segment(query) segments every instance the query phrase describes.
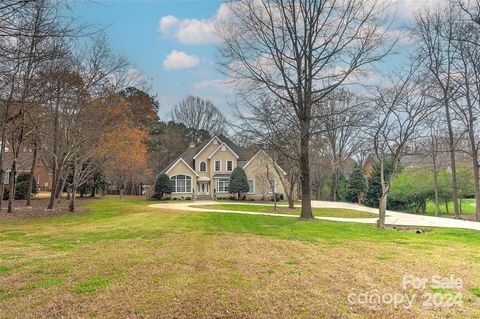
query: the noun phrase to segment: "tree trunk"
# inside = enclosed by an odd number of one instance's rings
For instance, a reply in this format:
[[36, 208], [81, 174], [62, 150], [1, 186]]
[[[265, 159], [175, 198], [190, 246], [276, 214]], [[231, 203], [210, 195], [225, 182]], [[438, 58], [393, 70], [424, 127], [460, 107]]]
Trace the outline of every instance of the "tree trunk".
[[10, 190], [9, 188], [8, 208], [8, 213], [12, 213], [13, 209], [13, 202], [15, 195], [15, 190], [16, 182], [15, 184], [16, 176], [16, 157], [14, 154], [11, 167], [10, 179], [9, 184]]
[[386, 210], [387, 200], [387, 194], [385, 182], [384, 166], [383, 159], [380, 164], [380, 181], [381, 185], [382, 195], [379, 201], [379, 218], [377, 222], [377, 227], [380, 228], [384, 229], [385, 227]]
[[309, 140], [308, 135], [309, 127], [309, 123], [303, 123], [304, 121], [300, 122], [303, 124], [300, 147], [300, 176], [302, 196], [301, 214], [300, 217], [304, 219], [313, 219], [314, 217], [312, 213], [311, 205], [310, 190], [310, 178], [309, 155]]
[[26, 205], [29, 206], [31, 205], [31, 200], [33, 187], [35, 170], [36, 166], [38, 149], [37, 142], [35, 141], [34, 143], [32, 164], [30, 170], [29, 184], [28, 185], [27, 194]]
[[91, 195], [89, 196], [93, 198], [96, 196], [96, 186], [93, 186]]
[[2, 127], [0, 151], [0, 203], [0, 212], [2, 208], [2, 207], [4, 188], [4, 180], [5, 176], [4, 163], [5, 146], [6, 138], [5, 140], [6, 122], [8, 114], [7, 110], [4, 115], [4, 118], [2, 122]]
[[434, 190], [435, 202], [435, 216], [439, 216], [440, 210], [439, 196], [438, 183], [438, 174], [436, 169], [436, 165], [434, 164], [433, 170], [432, 174], [433, 173]]
[[75, 193], [76, 195], [76, 186], [72, 186], [71, 194], [69, 204], [69, 211], [71, 212], [75, 212], [75, 208], [76, 198]]
[[[67, 177], [63, 178], [62, 177], [62, 182], [58, 184], [59, 186], [56, 191], [55, 198], [57, 199], [57, 203], [61, 203], [60, 202], [62, 198], [63, 191], [65, 188], [66, 183], [67, 181]], [[67, 198], [70, 199], [70, 197]]]
[[386, 212], [387, 198], [387, 194], [385, 194], [380, 198], [379, 205], [379, 218], [377, 222], [377, 227], [384, 229], [385, 227]]
[[337, 197], [338, 189], [339, 179], [339, 175], [335, 168], [335, 171], [332, 178], [332, 200], [336, 202], [338, 200]]
[[49, 210], [53, 209], [55, 200], [56, 188], [57, 180], [56, 182], [57, 177], [57, 173], [56, 166], [55, 163], [52, 167], [52, 186], [51, 186], [49, 202], [47, 208]]
[[458, 200], [458, 190], [456, 169], [455, 148], [454, 135], [451, 121], [450, 110], [448, 100], [448, 95], [447, 97], [448, 92], [445, 93], [444, 102], [449, 138], [449, 147], [451, 170], [451, 184], [455, 218], [460, 218], [460, 212]]
[[289, 208], [295, 208], [294, 203], [294, 195], [295, 183], [291, 182], [290, 185], [288, 199]]

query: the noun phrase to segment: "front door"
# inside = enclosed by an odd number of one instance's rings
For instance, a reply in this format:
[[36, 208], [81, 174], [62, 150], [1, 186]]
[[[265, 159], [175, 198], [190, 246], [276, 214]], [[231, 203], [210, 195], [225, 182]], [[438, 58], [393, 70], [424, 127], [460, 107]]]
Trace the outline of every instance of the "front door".
[[209, 184], [204, 182], [200, 183], [199, 189], [201, 194], [208, 194], [209, 190]]

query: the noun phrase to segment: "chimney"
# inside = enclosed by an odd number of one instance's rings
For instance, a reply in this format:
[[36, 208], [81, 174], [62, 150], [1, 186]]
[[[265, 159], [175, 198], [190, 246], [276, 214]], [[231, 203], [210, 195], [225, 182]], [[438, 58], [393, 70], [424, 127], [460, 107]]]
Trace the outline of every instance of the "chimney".
[[189, 148], [195, 148], [196, 144], [195, 146], [195, 142], [190, 142], [189, 144]]

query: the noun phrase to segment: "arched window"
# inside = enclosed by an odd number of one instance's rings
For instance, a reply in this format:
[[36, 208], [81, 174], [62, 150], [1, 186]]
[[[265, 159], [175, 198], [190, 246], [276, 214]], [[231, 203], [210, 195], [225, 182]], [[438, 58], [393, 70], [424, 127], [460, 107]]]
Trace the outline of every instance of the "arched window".
[[184, 175], [177, 175], [171, 177], [171, 181], [172, 191], [174, 193], [191, 193], [192, 191], [192, 179], [190, 176]]
[[201, 163], [200, 161], [200, 172], [205, 172], [207, 171], [207, 167], [206, 162], [202, 161]]

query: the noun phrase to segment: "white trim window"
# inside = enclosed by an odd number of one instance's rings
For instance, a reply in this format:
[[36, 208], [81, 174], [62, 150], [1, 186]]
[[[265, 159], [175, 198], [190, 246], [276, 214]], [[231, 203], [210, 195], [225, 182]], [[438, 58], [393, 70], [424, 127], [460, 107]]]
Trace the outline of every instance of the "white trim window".
[[[277, 189], [277, 182], [276, 184], [277, 180], [275, 179], [272, 181], [272, 180], [267, 181], [269, 182], [269, 193], [276, 193]], [[272, 183], [273, 182], [273, 190], [272, 187]]]
[[226, 171], [228, 172], [232, 172], [233, 170], [233, 161], [231, 160], [227, 160], [226, 163]]
[[249, 194], [254, 194], [255, 192], [255, 180], [251, 179], [248, 179], [249, 190], [248, 191]]
[[172, 193], [192, 193], [192, 180], [191, 176], [185, 175], [175, 175], [170, 178], [171, 181]]
[[216, 182], [216, 192], [219, 193], [226, 193], [228, 192], [229, 184], [229, 179], [217, 179]]
[[215, 160], [214, 163], [214, 171], [217, 172], [221, 172], [221, 161], [219, 160]]
[[202, 172], [207, 172], [207, 165], [205, 161], [201, 161], [199, 165], [199, 171]]

